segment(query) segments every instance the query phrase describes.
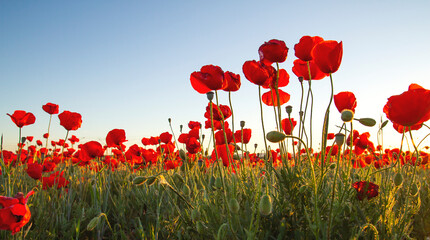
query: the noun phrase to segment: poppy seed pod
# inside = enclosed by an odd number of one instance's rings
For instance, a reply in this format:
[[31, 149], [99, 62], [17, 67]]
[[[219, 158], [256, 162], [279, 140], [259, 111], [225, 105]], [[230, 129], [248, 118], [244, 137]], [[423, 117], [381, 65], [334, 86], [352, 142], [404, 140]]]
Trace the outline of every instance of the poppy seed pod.
[[276, 131], [272, 131], [268, 133], [267, 132], [266, 139], [273, 143], [276, 143], [281, 141], [285, 139], [287, 136], [286, 134]]
[[266, 216], [270, 215], [272, 212], [272, 204], [271, 197], [268, 195], [263, 195], [261, 199], [260, 198], [259, 207], [259, 211], [261, 215]]
[[394, 183], [396, 187], [397, 185], [397, 187], [401, 185], [403, 182], [403, 177], [401, 173], [399, 172], [397, 173], [396, 174], [394, 178]]
[[214, 92], [210, 91], [212, 92], [207, 92], [206, 95], [208, 100], [211, 101], [213, 100], [214, 96]]
[[345, 122], [351, 122], [353, 120], [354, 116], [354, 112], [348, 109], [344, 109], [341, 113], [341, 119]]
[[371, 127], [375, 125], [376, 125], [376, 121], [374, 119], [370, 118], [359, 118], [361, 119], [357, 119], [362, 125], [366, 126]]
[[345, 135], [342, 133], [339, 133], [335, 134], [335, 141], [339, 148], [340, 147], [343, 145], [343, 144], [345, 140]]
[[300, 77], [298, 77], [299, 82], [302, 83], [304, 79], [301, 75]]
[[240, 121], [240, 125], [242, 129], [243, 128], [245, 127], [245, 121]]
[[292, 107], [293, 106], [289, 105], [285, 107], [287, 113], [290, 115], [292, 111]]

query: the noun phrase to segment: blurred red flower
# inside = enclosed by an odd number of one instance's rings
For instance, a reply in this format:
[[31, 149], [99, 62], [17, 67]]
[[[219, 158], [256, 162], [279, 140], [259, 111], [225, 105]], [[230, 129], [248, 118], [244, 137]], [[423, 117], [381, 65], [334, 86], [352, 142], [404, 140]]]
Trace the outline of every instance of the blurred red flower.
[[37, 163], [30, 163], [32, 164], [27, 164], [27, 170], [26, 170], [28, 175], [32, 178], [37, 180], [41, 178], [42, 176], [43, 166], [41, 164]]
[[[292, 132], [297, 123], [294, 119], [295, 118], [291, 118], [291, 122], [290, 124], [290, 119], [288, 118], [286, 118], [281, 120], [281, 124], [282, 128], [285, 133], [285, 134], [290, 135], [292, 135]], [[292, 122], [292, 127], [291, 125]]]
[[273, 39], [267, 42], [266, 42], [260, 46], [258, 52], [260, 57], [260, 61], [267, 65], [271, 65], [272, 63], [276, 62], [280, 63], [285, 61], [287, 57], [288, 51], [289, 50], [286, 45], [284, 41], [275, 39]]
[[42, 189], [46, 189], [55, 186], [57, 186], [57, 189], [59, 189], [63, 187], [65, 187], [70, 183], [64, 177], [64, 172], [61, 172], [61, 173], [58, 171], [53, 173], [48, 177], [42, 177]]
[[72, 130], [76, 130], [80, 128], [82, 123], [82, 118], [81, 114], [74, 112], [67, 111], [63, 111], [62, 113], [58, 115], [60, 121], [60, 125], [64, 127], [65, 129], [69, 131]]
[[71, 143], [72, 145], [78, 142], [79, 142], [79, 138], [78, 138], [74, 135], [72, 135], [72, 137], [68, 139]]
[[10, 116], [11, 120], [15, 123], [17, 127], [21, 128], [24, 126], [34, 124], [36, 119], [34, 115], [32, 113], [21, 110], [16, 110], [12, 115], [8, 114], [6, 115]]
[[51, 103], [48, 103], [44, 105], [43, 104], [42, 109], [49, 114], [58, 114], [59, 112], [59, 105]]
[[[299, 59], [297, 59], [292, 63], [294, 64], [292, 70], [294, 74], [298, 77], [303, 77], [304, 80], [320, 80], [326, 77], [328, 74], [322, 72], [313, 60], [309, 62], [309, 68], [308, 70], [307, 62], [303, 61]], [[310, 69], [311, 75], [311, 79], [309, 79], [309, 71]]]
[[311, 53], [314, 60], [317, 65], [322, 72], [329, 74], [336, 72], [338, 70], [342, 60], [343, 50], [343, 46], [342, 42], [339, 42], [330, 40], [328, 41], [322, 41], [315, 45]]
[[299, 43], [295, 44], [294, 48], [296, 57], [305, 62], [307, 61], [311, 61], [313, 58], [311, 52], [315, 45], [324, 40], [322, 37], [316, 36], [313, 37], [309, 36], [303, 36], [299, 41]]
[[225, 91], [233, 92], [239, 90], [239, 89], [241, 85], [240, 76], [239, 74], [235, 74], [229, 71], [226, 71], [224, 74], [224, 78], [226, 82], [226, 86], [222, 89]]
[[383, 110], [389, 120], [400, 125], [407, 127], [424, 123], [430, 119], [430, 90], [425, 89], [420, 86], [416, 84], [411, 84], [408, 90], [399, 95], [391, 96], [384, 107]]
[[341, 112], [346, 109], [348, 109], [355, 113], [355, 109], [357, 105], [357, 102], [355, 96], [352, 92], [344, 91], [346, 92], [339, 92], [338, 94], [334, 95], [334, 101], [335, 105], [339, 112]]
[[370, 200], [370, 199], [375, 197], [379, 195], [378, 194], [379, 186], [371, 182], [364, 181], [361, 181], [353, 183], [353, 188], [355, 188], [357, 192], [357, 197], [360, 201], [366, 198]]
[[[110, 131], [109, 131], [106, 137], [106, 143], [108, 147], [112, 147], [121, 148], [123, 143], [126, 141], [127, 141], [126, 138], [125, 130], [121, 129], [114, 129]], [[122, 150], [124, 150], [123, 148]]]
[[13, 198], [9, 197], [0, 196], [0, 206], [2, 207], [0, 210], [0, 230], [7, 230], [11, 231], [13, 235], [21, 230], [22, 227], [28, 223], [31, 217], [31, 213], [29, 208], [27, 205], [27, 201], [30, 196], [34, 194], [34, 191], [29, 191], [24, 199], [23, 193], [19, 192]]
[[34, 137], [32, 136], [27, 136], [26, 139], [27, 140], [30, 142], [32, 142], [32, 141]]
[[227, 83], [224, 79], [224, 72], [219, 66], [209, 65], [204, 65], [200, 71], [193, 72], [190, 77], [191, 84], [194, 89], [198, 92], [202, 94], [206, 93], [212, 90], [219, 90], [225, 87]]

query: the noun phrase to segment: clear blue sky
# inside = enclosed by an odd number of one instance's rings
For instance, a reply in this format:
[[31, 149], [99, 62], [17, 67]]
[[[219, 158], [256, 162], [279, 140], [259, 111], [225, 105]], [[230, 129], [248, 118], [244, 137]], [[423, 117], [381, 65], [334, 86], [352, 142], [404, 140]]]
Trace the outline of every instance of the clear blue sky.
[[[428, 73], [430, 48], [430, 1], [239, 1], [0, 1], [0, 131], [4, 136], [4, 148], [15, 149], [18, 138], [18, 129], [6, 114], [19, 109], [32, 112], [36, 117], [36, 124], [23, 128], [23, 136], [31, 135], [40, 140], [48, 127], [49, 115], [40, 108], [48, 102], [59, 104], [60, 112], [67, 110], [81, 113], [83, 117], [82, 127], [73, 133], [84, 141], [97, 140], [104, 144], [107, 132], [115, 128], [125, 129], [130, 144], [139, 143], [142, 137], [155, 136], [170, 129], [167, 120], [170, 116], [177, 137], [180, 123], [186, 126], [189, 120], [204, 122], [203, 115], [207, 101], [205, 95], [201, 95], [192, 89], [189, 79], [191, 73], [208, 64], [219, 65], [223, 70], [241, 74], [243, 87], [232, 96], [237, 130], [241, 119], [254, 131], [250, 142], [263, 146], [259, 111], [257, 87], [246, 80], [242, 72], [242, 64], [248, 60], [258, 60], [258, 46], [271, 39], [279, 39], [285, 41], [290, 50], [287, 60], [280, 65], [291, 75], [290, 85], [282, 89], [291, 94], [292, 116], [297, 119], [300, 100], [300, 85], [291, 70], [294, 59], [294, 46], [303, 35], [318, 35], [327, 40], [343, 41], [344, 55], [339, 71], [334, 74], [334, 92], [351, 91], [355, 93], [358, 103], [356, 117], [386, 118], [382, 111], [388, 97], [402, 93], [413, 82], [430, 89]], [[315, 99], [314, 132], [315, 145], [319, 144], [323, 114], [329, 100], [329, 78], [313, 83]], [[400, 147], [400, 134], [394, 132], [391, 122], [385, 129], [384, 146]], [[51, 127], [51, 139], [65, 138], [66, 132], [55, 115]], [[332, 105], [330, 131], [334, 132], [341, 123], [337, 109]], [[272, 108], [265, 107], [266, 131], [275, 129]], [[376, 145], [377, 128], [362, 127], [356, 122], [355, 127], [361, 132], [368, 131]], [[227, 104], [227, 94], [220, 92], [220, 103]], [[429, 132], [415, 133], [417, 141]]]

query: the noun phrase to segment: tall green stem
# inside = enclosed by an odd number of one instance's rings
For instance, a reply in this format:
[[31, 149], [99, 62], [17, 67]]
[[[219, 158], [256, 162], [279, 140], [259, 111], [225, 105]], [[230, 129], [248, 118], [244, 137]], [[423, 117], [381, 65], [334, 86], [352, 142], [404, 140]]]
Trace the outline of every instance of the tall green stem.
[[327, 143], [327, 139], [329, 120], [329, 116], [330, 108], [333, 98], [333, 83], [332, 74], [330, 74], [331, 92], [330, 100], [328, 106], [326, 110], [324, 121], [323, 129], [322, 133], [322, 137], [321, 156], [321, 178], [323, 177], [324, 167], [325, 151]]

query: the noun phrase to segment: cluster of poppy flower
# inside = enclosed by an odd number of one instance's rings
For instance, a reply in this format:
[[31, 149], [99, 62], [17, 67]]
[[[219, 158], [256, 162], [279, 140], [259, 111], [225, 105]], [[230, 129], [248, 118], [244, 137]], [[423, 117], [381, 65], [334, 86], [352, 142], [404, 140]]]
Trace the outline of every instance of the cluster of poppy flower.
[[[54, 187], [67, 188], [69, 182], [62, 171], [56, 170], [58, 164], [63, 163], [86, 167], [99, 172], [105, 165], [113, 171], [122, 165], [133, 171], [161, 163], [164, 169], [168, 170], [181, 166], [184, 161], [203, 161], [205, 166], [210, 166], [217, 159], [221, 159], [224, 166], [239, 166], [238, 162], [243, 163], [247, 162], [250, 166], [263, 165], [264, 161], [255, 154], [243, 151], [236, 143], [248, 144], [253, 132], [241, 123], [241, 129], [233, 132], [227, 121], [233, 115], [229, 106], [213, 103], [211, 99], [205, 111], [204, 128], [212, 130], [215, 146], [211, 154], [203, 151], [202, 143], [204, 139], [201, 122], [192, 121], [188, 122], [189, 132], [182, 132], [176, 142], [171, 133], [165, 132], [157, 136], [141, 139], [144, 147], [134, 144], [127, 148], [124, 144], [127, 140], [124, 129], [114, 129], [108, 132], [104, 147], [99, 141], [91, 141], [78, 145], [77, 150], [73, 146], [80, 141], [75, 135], [67, 139], [69, 131], [78, 130], [82, 123], [82, 116], [77, 112], [64, 111], [58, 115], [61, 125], [67, 130], [66, 139], [50, 142], [53, 149], [48, 147], [49, 131], [43, 136], [47, 141], [44, 147], [41, 140], [37, 140], [35, 145], [31, 145], [34, 137], [30, 136], [19, 142], [19, 149], [16, 153], [5, 150], [1, 151], [2, 166], [11, 167], [21, 164], [27, 164], [27, 172], [30, 177], [42, 182], [43, 189]], [[288, 86], [290, 77], [285, 69], [280, 69], [278, 64], [286, 61], [288, 49], [283, 41], [274, 39], [261, 45], [258, 52], [260, 60], [245, 61], [242, 68], [244, 76], [252, 83], [269, 90], [261, 96], [262, 102], [269, 106], [279, 106], [289, 102], [290, 95], [278, 88]], [[296, 59], [292, 71], [301, 81], [320, 80], [339, 70], [343, 52], [342, 42], [327, 41], [320, 37], [303, 36], [294, 47]], [[407, 92], [389, 98], [383, 110], [388, 119], [392, 121], [395, 129], [401, 133], [411, 130], [419, 130], [430, 117], [430, 91], [416, 84], [411, 84]], [[384, 150], [379, 146], [375, 147], [369, 139], [370, 134], [353, 131], [352, 137], [347, 137], [346, 144], [354, 147], [351, 155], [349, 149], [343, 152], [344, 159], [351, 161], [356, 168], [372, 165], [377, 169], [390, 164], [399, 159], [403, 165], [407, 163], [427, 167], [429, 154], [420, 151], [420, 161], [411, 153], [400, 154], [400, 149]], [[219, 66], [206, 65], [190, 75], [191, 86], [198, 92], [204, 94], [212, 91], [223, 90], [230, 93], [239, 90], [241, 84], [240, 75], [228, 71], [224, 72]], [[30, 213], [26, 204], [27, 198], [34, 192], [30, 192], [25, 199], [21, 194], [11, 200], [0, 195], [0, 228], [16, 232], [29, 221]], [[333, 96], [334, 104], [340, 113], [350, 112], [354, 115], [357, 102], [353, 92], [341, 92]], [[31, 113], [17, 109], [13, 114], [7, 114], [20, 130], [25, 126], [35, 123], [36, 117]], [[352, 185], [357, 191], [359, 200], [376, 197], [378, 193], [377, 185], [361, 181]], [[297, 120], [286, 118], [279, 123], [286, 135], [292, 135]], [[339, 154], [339, 146], [335, 144], [325, 149], [326, 161], [333, 161], [330, 157]], [[59, 105], [48, 103], [42, 106], [43, 110], [52, 116], [59, 113]], [[269, 154], [274, 166], [280, 165], [280, 149], [275, 149]], [[233, 158], [234, 152], [242, 150], [242, 158], [237, 161]], [[295, 158], [291, 153], [286, 154], [293, 167]], [[178, 143], [184, 144], [186, 155], [181, 154]], [[320, 153], [313, 153], [312, 149], [308, 149], [317, 160]], [[333, 140], [336, 136], [332, 133], [327, 138]], [[305, 153], [306, 149], [300, 149], [297, 154]], [[24, 149], [26, 140], [31, 146]], [[111, 154], [106, 153], [109, 148]], [[275, 62], [277, 67], [272, 67]], [[67, 141], [71, 143], [70, 148]]]

